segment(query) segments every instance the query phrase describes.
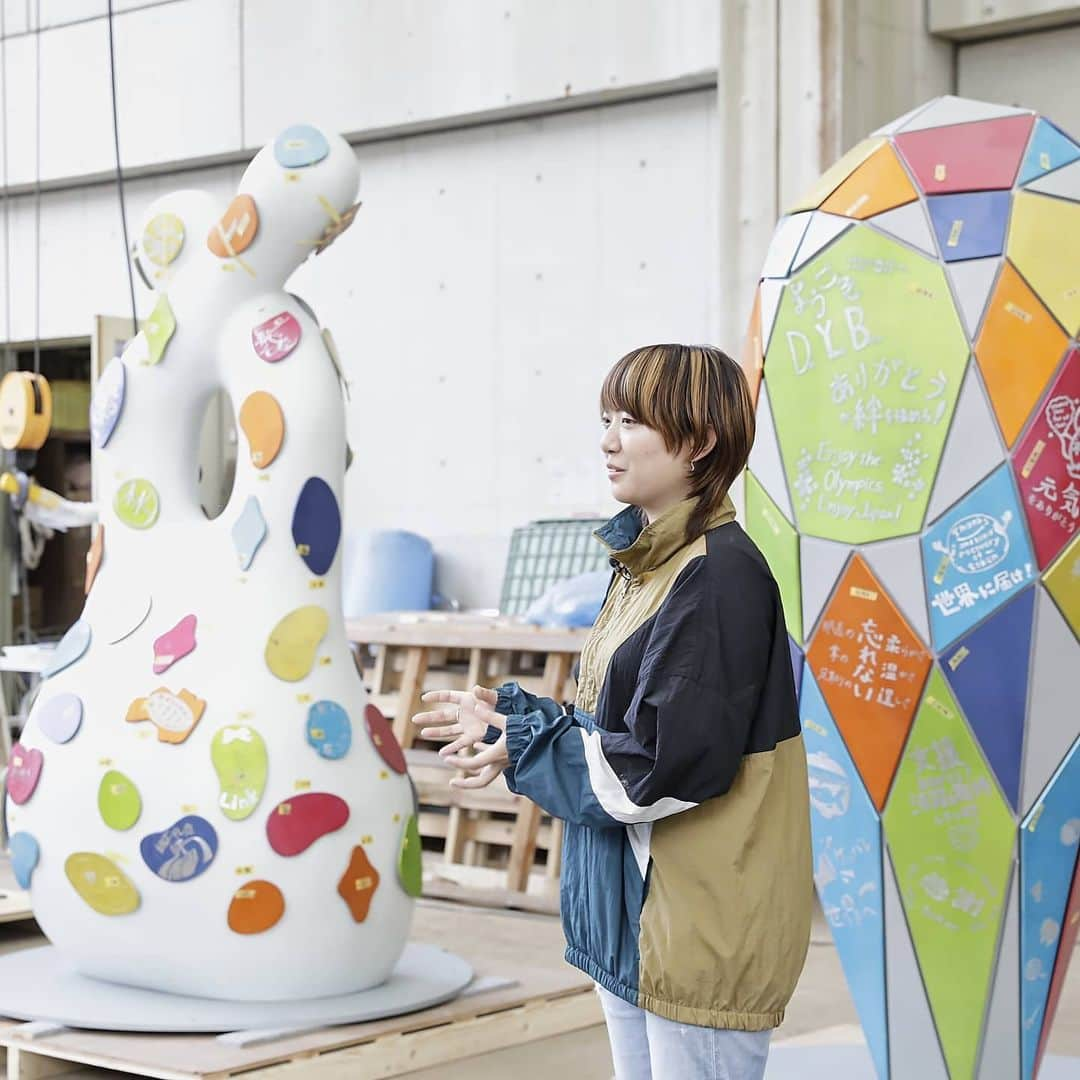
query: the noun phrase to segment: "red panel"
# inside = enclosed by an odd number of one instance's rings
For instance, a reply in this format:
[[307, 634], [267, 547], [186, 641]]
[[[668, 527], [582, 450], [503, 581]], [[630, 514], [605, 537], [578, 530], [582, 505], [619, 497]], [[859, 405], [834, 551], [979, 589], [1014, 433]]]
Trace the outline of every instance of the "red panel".
[[1038, 405], [1028, 430], [1014, 451], [1013, 462], [1039, 568], [1044, 569], [1075, 534], [1080, 520], [1080, 349], [1074, 348], [1069, 354], [1059, 375]]
[[929, 194], [1011, 188], [1016, 176], [1035, 116], [1026, 115], [926, 129], [896, 136], [896, 144], [924, 191]]
[[1060, 934], [1057, 956], [1050, 985], [1045, 1013], [1036, 1056], [1034, 1075], [1038, 1076], [1042, 1059], [1053, 1024], [1057, 1007], [1070, 962], [1074, 952], [1080, 928], [1080, 862], [1078, 862], [1074, 875], [1070, 896], [1067, 904]]

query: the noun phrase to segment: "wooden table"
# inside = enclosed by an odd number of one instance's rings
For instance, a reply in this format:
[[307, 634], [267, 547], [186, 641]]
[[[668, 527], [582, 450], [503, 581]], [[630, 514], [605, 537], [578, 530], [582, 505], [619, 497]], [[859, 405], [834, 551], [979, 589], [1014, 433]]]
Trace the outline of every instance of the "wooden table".
[[[375, 646], [379, 648], [371, 689], [376, 698], [388, 693], [393, 650], [405, 650], [405, 664], [392, 712], [394, 731], [403, 748], [410, 748], [415, 732], [410, 718], [418, 711], [432, 651], [458, 649], [469, 650], [469, 669], [464, 685], [469, 687], [483, 682], [488, 660], [496, 654], [541, 653], [546, 656], [538, 693], [562, 701], [567, 680], [587, 637], [589, 631], [542, 628], [504, 617], [417, 612], [365, 617], [345, 623], [348, 639], [356, 647]], [[523, 800], [517, 813], [507, 886], [512, 891], [526, 892], [542, 811], [528, 800]], [[554, 826], [561, 835], [561, 822]]]

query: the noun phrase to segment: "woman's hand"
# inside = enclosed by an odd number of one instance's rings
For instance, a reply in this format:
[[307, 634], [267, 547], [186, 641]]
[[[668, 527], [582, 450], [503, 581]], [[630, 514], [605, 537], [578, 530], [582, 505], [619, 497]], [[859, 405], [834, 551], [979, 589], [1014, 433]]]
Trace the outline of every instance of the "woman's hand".
[[500, 775], [509, 763], [505, 731], [494, 744], [488, 745], [477, 743], [476, 747], [479, 752], [473, 756], [459, 754], [453, 757], [448, 757], [448, 762], [466, 774], [450, 780], [450, 785], [459, 788], [479, 788], [487, 786]]
[[471, 691], [438, 690], [423, 694], [421, 700], [426, 703], [444, 705], [448, 707], [420, 713], [412, 717], [412, 722], [420, 727], [421, 737], [449, 743], [438, 751], [440, 756], [446, 758], [472, 747], [483, 739], [490, 724], [505, 731], [505, 718], [494, 709], [498, 699], [496, 691], [475, 685]]

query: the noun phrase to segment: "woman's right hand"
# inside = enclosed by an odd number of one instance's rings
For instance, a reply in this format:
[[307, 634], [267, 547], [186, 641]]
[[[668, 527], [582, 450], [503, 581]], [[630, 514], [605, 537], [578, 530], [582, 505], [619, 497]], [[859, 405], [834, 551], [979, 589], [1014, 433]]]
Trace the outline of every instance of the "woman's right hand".
[[448, 743], [438, 751], [442, 758], [470, 749], [487, 734], [489, 725], [505, 730], [505, 717], [494, 710], [499, 698], [495, 690], [475, 685], [471, 691], [438, 690], [423, 694], [421, 700], [429, 704], [440, 704], [446, 707], [419, 713], [412, 718], [412, 722], [420, 727], [420, 735], [424, 738]]

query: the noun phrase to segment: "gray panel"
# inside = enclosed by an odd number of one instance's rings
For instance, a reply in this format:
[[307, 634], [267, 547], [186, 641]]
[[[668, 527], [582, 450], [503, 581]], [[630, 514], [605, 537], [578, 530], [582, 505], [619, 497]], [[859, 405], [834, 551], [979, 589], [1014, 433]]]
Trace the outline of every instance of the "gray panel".
[[997, 964], [983, 1035], [983, 1043], [976, 1080], [1016, 1080], [1021, 1070], [1020, 1044], [1019, 877], [1014, 864]]
[[815, 211], [796, 254], [792, 266], [792, 273], [799, 268], [853, 224], [852, 219], [820, 211]]
[[773, 279], [763, 279], [760, 285], [761, 297], [761, 330], [763, 355], [767, 354], [785, 282]]
[[799, 542], [803, 632], [804, 641], [809, 639], [814, 625], [827, 601], [846, 563], [851, 549], [848, 545], [803, 535]]
[[785, 477], [767, 389], [767, 382], [763, 379], [759, 396], [755, 440], [749, 456], [748, 467], [790, 523], [794, 524], [794, 517]]
[[927, 512], [927, 521], [935, 520], [1005, 459], [1005, 453], [990, 406], [973, 362], [969, 362], [936, 475]]
[[1038, 192], [1056, 196], [1080, 202], [1080, 160], [1069, 165], [1065, 166], [1026, 186], [1025, 190]]
[[811, 217], [811, 212], [801, 212], [780, 219], [773, 234], [761, 273], [764, 278], [783, 278], [788, 275], [794, 256], [802, 241]]
[[1078, 735], [1076, 673], [1080, 668], [1080, 645], [1049, 595], [1040, 586], [1036, 599], [1034, 651], [1025, 739], [1021, 795], [1021, 812], [1026, 814]]
[[866, 545], [859, 550], [873, 572], [924, 644], [928, 644], [930, 640], [928, 615], [926, 607], [924, 579], [919, 537], [914, 536]]
[[922, 202], [919, 200], [877, 215], [867, 220], [868, 224], [893, 237], [898, 238], [930, 256], [937, 257], [937, 250], [935, 240]]
[[961, 317], [970, 341], [975, 339], [1001, 263], [1000, 257], [992, 256], [987, 258], [961, 261], [950, 264], [946, 268]]
[[907, 132], [942, 126], [1025, 114], [1030, 115], [1030, 110], [1011, 107], [949, 95], [945, 95], [934, 102], [905, 125], [902, 130]]
[[949, 1080], [925, 990], [907, 925], [890, 857], [883, 859], [885, 911], [887, 1003], [890, 1055], [890, 1080]]
[[890, 135], [900, 130], [926, 109], [935, 102], [925, 102], [896, 119], [877, 129], [872, 134], [875, 136], [886, 135]]

